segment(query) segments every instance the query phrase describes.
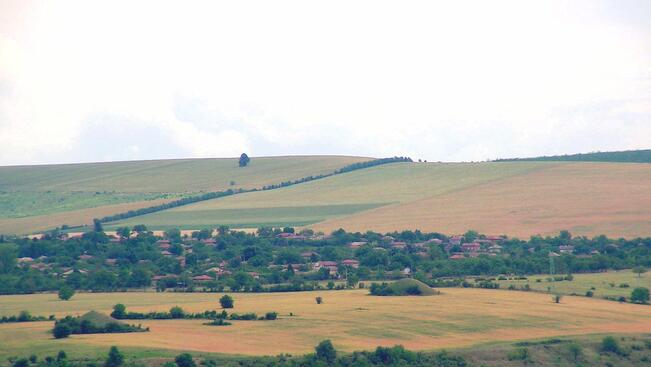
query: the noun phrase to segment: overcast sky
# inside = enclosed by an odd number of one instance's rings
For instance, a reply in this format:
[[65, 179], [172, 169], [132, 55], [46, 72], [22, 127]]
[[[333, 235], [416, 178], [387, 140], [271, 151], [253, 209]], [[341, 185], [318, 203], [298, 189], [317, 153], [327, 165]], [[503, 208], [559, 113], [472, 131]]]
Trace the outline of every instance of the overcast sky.
[[644, 148], [651, 148], [651, 1], [375, 1], [175, 1], [46, 1], [0, 0], [0, 165], [191, 157], [227, 157], [246, 152], [250, 155], [339, 154], [381, 157], [403, 155], [435, 161], [481, 160], [505, 157]]

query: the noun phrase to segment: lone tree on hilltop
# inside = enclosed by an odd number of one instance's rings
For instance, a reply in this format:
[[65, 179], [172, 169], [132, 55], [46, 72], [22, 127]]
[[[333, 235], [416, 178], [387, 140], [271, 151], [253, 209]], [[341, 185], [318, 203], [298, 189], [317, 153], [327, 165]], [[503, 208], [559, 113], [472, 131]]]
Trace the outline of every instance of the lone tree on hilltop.
[[244, 167], [247, 166], [250, 161], [250, 159], [246, 153], [242, 153], [239, 160], [239, 165], [240, 167]]

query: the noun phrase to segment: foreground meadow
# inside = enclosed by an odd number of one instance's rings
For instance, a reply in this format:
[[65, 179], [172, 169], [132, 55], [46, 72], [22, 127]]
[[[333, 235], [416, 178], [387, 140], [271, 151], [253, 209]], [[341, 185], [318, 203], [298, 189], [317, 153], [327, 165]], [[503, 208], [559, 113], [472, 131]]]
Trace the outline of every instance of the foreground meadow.
[[[425, 350], [462, 347], [496, 342], [569, 335], [612, 333], [643, 333], [651, 330], [651, 307], [580, 297], [563, 297], [561, 304], [554, 304], [548, 294], [493, 290], [444, 288], [442, 295], [426, 297], [372, 297], [364, 290], [247, 294], [234, 294], [235, 306], [232, 313], [277, 311], [281, 316], [275, 321], [236, 321], [230, 326], [218, 327], [204, 326], [204, 320], [146, 320], [135, 322], [151, 328], [150, 333], [76, 335], [64, 340], [56, 340], [48, 333], [53, 322], [0, 324], [0, 357], [32, 353], [50, 353], [63, 349], [76, 353], [94, 354], [114, 345], [147, 353], [167, 353], [180, 350], [200, 352], [251, 355], [300, 354], [309, 352], [320, 340], [331, 339], [339, 351], [352, 351], [401, 344], [410, 349]], [[55, 315], [80, 314], [92, 309], [109, 313], [114, 304], [123, 303], [132, 311], [167, 310], [175, 304], [194, 312], [218, 308], [220, 294], [214, 293], [135, 293], [79, 294], [69, 301], [60, 301], [52, 294], [0, 296], [0, 315], [11, 315], [25, 309], [36, 315]], [[323, 296], [324, 304], [315, 304], [315, 296]]]

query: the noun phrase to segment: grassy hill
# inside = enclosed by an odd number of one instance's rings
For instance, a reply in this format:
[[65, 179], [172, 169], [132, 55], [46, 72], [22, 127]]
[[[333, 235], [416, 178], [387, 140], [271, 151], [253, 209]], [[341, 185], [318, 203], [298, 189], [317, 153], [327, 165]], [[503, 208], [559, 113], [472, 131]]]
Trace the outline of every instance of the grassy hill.
[[572, 162], [528, 162], [448, 163], [396, 163], [365, 169], [276, 190], [243, 194], [198, 203], [110, 224], [114, 227], [142, 223], [161, 229], [176, 226], [183, 228], [201, 228], [222, 224], [243, 228], [253, 228], [263, 225], [302, 225], [326, 232], [341, 228], [353, 231], [373, 230], [383, 232], [408, 229], [460, 233], [472, 229], [487, 233], [526, 237], [537, 234], [554, 234], [565, 228], [576, 234], [593, 235], [604, 234], [614, 237], [651, 236], [651, 196], [647, 194], [651, 183], [651, 164], [640, 164]]
[[246, 168], [239, 168], [237, 159], [189, 159], [27, 166], [14, 166], [0, 167], [0, 233], [24, 233], [46, 229], [65, 224], [72, 225], [88, 223], [94, 218], [154, 205], [195, 193], [242, 188], [255, 188], [312, 175], [326, 174], [349, 164], [368, 160], [368, 158], [339, 156], [293, 156], [289, 157], [254, 157]]

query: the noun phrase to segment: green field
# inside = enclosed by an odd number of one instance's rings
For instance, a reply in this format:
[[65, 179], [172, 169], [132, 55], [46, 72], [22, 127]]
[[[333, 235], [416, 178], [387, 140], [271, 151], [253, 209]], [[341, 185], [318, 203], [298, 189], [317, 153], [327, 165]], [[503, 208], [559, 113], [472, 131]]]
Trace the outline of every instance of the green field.
[[[639, 277], [630, 270], [623, 270], [619, 271], [611, 271], [600, 273], [578, 274], [573, 274], [573, 281], [548, 281], [549, 275], [536, 275], [528, 276], [526, 280], [509, 280], [497, 281], [501, 284], [501, 288], [508, 288], [509, 285], [514, 285], [519, 289], [528, 284], [532, 290], [548, 292], [549, 291], [568, 295], [572, 294], [581, 295], [585, 295], [588, 290], [593, 291], [593, 297], [618, 297], [622, 296], [629, 298], [632, 290], [636, 287], [645, 287], [651, 289], [651, 274], [643, 274]], [[627, 283], [628, 287], [622, 287], [622, 285]], [[540, 278], [540, 282], [536, 281]]]
[[[26, 233], [65, 224], [72, 225], [86, 224], [93, 218], [153, 205], [150, 200], [168, 200], [198, 193], [242, 188], [249, 189], [314, 175], [331, 173], [335, 170], [352, 163], [369, 160], [370, 158], [338, 156], [294, 156], [290, 157], [253, 157], [248, 167], [240, 168], [237, 159], [188, 159], [53, 165], [0, 167], [0, 233]], [[116, 205], [132, 203], [131, 207], [121, 207]], [[71, 213], [62, 217], [60, 213]], [[115, 210], [110, 210], [110, 206], [115, 206]]]
[[146, 224], [149, 228], [159, 230], [173, 228], [193, 229], [214, 228], [220, 225], [227, 225], [234, 228], [258, 228], [264, 226], [272, 227], [291, 226], [305, 226], [336, 217], [353, 214], [360, 211], [372, 209], [384, 205], [380, 203], [376, 204], [344, 204], [286, 207], [258, 208], [233, 208], [181, 211], [165, 211], [154, 214], [137, 217], [122, 221], [111, 222], [104, 227], [108, 229], [114, 229], [121, 226], [139, 224]]

